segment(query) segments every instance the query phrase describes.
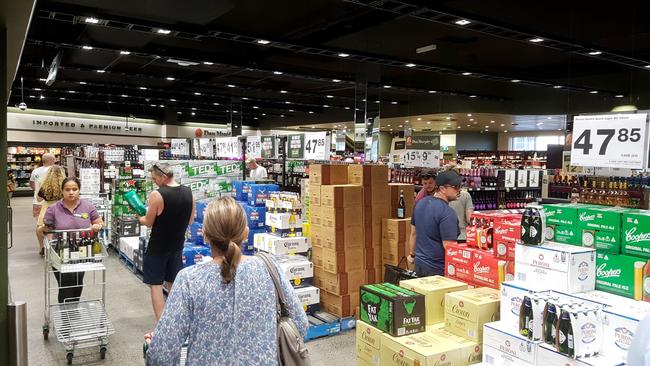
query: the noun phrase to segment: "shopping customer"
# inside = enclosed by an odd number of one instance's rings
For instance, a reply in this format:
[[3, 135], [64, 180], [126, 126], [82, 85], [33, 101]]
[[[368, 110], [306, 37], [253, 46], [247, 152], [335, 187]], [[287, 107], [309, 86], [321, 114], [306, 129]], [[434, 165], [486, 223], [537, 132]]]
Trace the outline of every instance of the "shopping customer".
[[462, 179], [455, 171], [447, 171], [439, 173], [436, 177], [437, 188], [433, 195], [425, 198], [416, 204], [411, 220], [411, 232], [409, 244], [410, 251], [408, 261], [414, 263], [414, 270], [418, 276], [422, 277], [436, 275], [444, 275], [445, 245], [455, 243], [459, 234], [458, 221], [454, 210], [449, 207], [449, 202], [458, 198]]
[[[87, 230], [91, 229], [97, 233], [103, 226], [103, 222], [101, 218], [93, 204], [79, 197], [81, 185], [78, 179], [73, 177], [69, 177], [64, 179], [61, 186], [64, 198], [49, 206], [43, 217], [44, 225], [53, 230]], [[61, 303], [72, 301], [78, 301], [81, 296], [83, 283], [84, 273], [80, 272], [63, 273], [55, 272], [55, 276], [60, 288], [58, 292], [58, 302]]]
[[[63, 198], [63, 193], [62, 186], [63, 182], [66, 177], [65, 171], [62, 167], [54, 165], [50, 168], [42, 182], [38, 195], [39, 201], [41, 205], [41, 211], [37, 220], [37, 231], [40, 231], [38, 235], [43, 235], [44, 225], [44, 217], [49, 207]], [[40, 255], [44, 256], [44, 251], [41, 249]]]
[[257, 164], [256, 159], [252, 158], [248, 158], [246, 162], [246, 165], [250, 172], [249, 177], [252, 179], [266, 179], [268, 178], [268, 174], [266, 168]]
[[[33, 170], [30, 176], [29, 185], [34, 192], [33, 201], [33, 217], [37, 219], [39, 217], [41, 209], [41, 204], [38, 198], [38, 192], [39, 192], [41, 183], [46, 175], [48, 170], [55, 164], [55, 156], [50, 153], [46, 153], [41, 156], [42, 166]], [[39, 252], [42, 256], [43, 250], [43, 236], [36, 226], [36, 234], [39, 247]]]
[[[473, 201], [471, 195], [465, 189], [461, 189], [458, 199], [449, 202], [449, 206], [454, 210], [458, 219], [459, 232], [458, 241], [461, 242], [466, 242], [466, 227], [469, 225], [470, 219], [473, 213], [474, 209]], [[458, 166], [454, 164], [449, 164], [442, 168], [445, 170], [450, 170], [460, 174], [460, 170]]]
[[10, 201], [16, 189], [16, 181], [14, 175], [11, 171], [7, 171], [7, 193], [9, 205], [10, 207]]
[[[169, 298], [164, 312], [153, 333], [144, 337], [151, 340], [147, 356], [149, 365], [172, 365], [178, 360], [182, 344], [187, 340], [188, 344], [187, 365], [235, 365], [277, 366], [277, 317], [275, 288], [266, 266], [260, 258], [241, 255], [240, 244], [249, 233], [243, 207], [230, 197], [223, 197], [210, 203], [205, 212], [203, 231], [205, 240], [212, 248], [213, 261], [188, 267], [179, 273], [174, 289]], [[301, 336], [305, 336], [308, 325], [306, 315], [301, 304], [284, 273], [276, 263], [287, 305], [288, 315], [295, 323]]]
[[436, 175], [433, 169], [424, 168], [420, 174], [420, 176], [422, 187], [416, 196], [415, 203], [419, 202], [419, 201], [428, 196], [432, 196], [436, 189], [435, 179]]
[[175, 181], [172, 168], [168, 163], [155, 163], [150, 170], [152, 180], [160, 188], [150, 193], [148, 200], [148, 206], [146, 215], [138, 218], [141, 224], [151, 228], [148, 245], [143, 260], [143, 282], [150, 286], [152, 304], [156, 318], [160, 319], [165, 303], [163, 291], [163, 286], [166, 282], [167, 290], [171, 292], [173, 284], [177, 274], [182, 268], [182, 252], [187, 228], [194, 218], [194, 201], [190, 187], [180, 185]]

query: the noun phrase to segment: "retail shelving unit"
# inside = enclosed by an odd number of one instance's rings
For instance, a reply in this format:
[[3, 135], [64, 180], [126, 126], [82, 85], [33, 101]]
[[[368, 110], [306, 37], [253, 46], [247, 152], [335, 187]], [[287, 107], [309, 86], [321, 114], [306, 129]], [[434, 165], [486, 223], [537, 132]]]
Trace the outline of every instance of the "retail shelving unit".
[[33, 170], [41, 166], [41, 159], [43, 154], [48, 153], [53, 153], [58, 160], [61, 149], [57, 148], [31, 147], [19, 146], [8, 146], [7, 163], [7, 171], [13, 173], [16, 184], [15, 196], [28, 196], [34, 194], [29, 184], [30, 177]]

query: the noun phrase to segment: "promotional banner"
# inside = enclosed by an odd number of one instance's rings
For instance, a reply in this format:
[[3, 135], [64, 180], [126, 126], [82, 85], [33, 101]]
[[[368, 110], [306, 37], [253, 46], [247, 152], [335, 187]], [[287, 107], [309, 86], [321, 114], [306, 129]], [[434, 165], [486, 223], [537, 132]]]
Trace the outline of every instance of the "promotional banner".
[[215, 156], [221, 158], [233, 158], [238, 159], [242, 157], [242, 151], [240, 142], [237, 137], [226, 137], [222, 138], [215, 138]]
[[277, 140], [276, 136], [261, 136], [261, 157], [264, 159], [273, 159], [277, 157]]
[[214, 158], [214, 141], [213, 139], [205, 138], [200, 138], [199, 140], [198, 138], [199, 154], [197, 154], [201, 157], [210, 158]]
[[298, 134], [294, 135], [288, 135], [287, 139], [287, 143], [288, 147], [287, 157], [291, 159], [302, 159], [304, 155], [304, 145], [305, 136], [302, 134]]
[[573, 139], [571, 147], [571, 165], [586, 167], [604, 167], [638, 169], [643, 169], [647, 167], [648, 147], [647, 114], [614, 114], [583, 116], [575, 116], [572, 135]]

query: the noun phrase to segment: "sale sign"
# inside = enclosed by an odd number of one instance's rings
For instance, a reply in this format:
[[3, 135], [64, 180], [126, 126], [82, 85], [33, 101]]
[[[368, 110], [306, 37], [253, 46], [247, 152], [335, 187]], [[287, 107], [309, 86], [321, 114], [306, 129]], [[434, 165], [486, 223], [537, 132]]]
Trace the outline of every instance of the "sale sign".
[[647, 114], [637, 113], [639, 114], [616, 114], [581, 116], [574, 117], [573, 138], [571, 149], [571, 165], [587, 167], [611, 167], [635, 169], [643, 169], [647, 167], [648, 149], [648, 143]]

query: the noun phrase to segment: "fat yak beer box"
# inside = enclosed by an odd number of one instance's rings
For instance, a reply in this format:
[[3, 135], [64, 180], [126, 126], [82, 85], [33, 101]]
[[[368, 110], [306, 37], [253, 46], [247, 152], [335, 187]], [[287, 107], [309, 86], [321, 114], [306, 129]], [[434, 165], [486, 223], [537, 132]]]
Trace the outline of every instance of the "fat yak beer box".
[[452, 333], [465, 338], [478, 342], [482, 341], [483, 324], [499, 320], [500, 295], [499, 290], [483, 287], [456, 292], [451, 292], [445, 295], [445, 328]]
[[623, 214], [622, 221], [622, 225], [621, 240], [623, 244], [623, 253], [626, 254], [646, 258], [650, 258], [650, 213], [647, 211], [633, 211], [631, 210]]
[[359, 319], [393, 336], [397, 337], [426, 331], [425, 330], [426, 323], [425, 302], [425, 296], [404, 288], [399, 287], [389, 283], [365, 285], [360, 288], [360, 314]]
[[445, 294], [450, 292], [466, 290], [468, 284], [441, 276], [431, 276], [401, 281], [399, 286], [412, 290], [425, 296], [426, 322], [427, 326], [444, 321], [445, 305]]

